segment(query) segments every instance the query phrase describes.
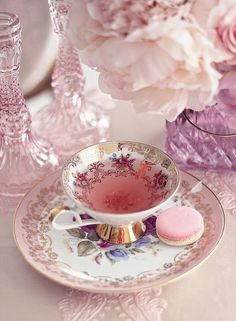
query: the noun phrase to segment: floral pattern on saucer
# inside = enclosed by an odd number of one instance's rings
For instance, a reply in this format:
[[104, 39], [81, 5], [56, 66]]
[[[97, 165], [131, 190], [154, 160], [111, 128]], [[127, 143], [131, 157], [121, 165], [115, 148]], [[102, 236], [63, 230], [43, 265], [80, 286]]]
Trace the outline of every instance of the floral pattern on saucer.
[[204, 219], [205, 229], [204, 233], [200, 240], [193, 244], [183, 247], [172, 247], [160, 242], [155, 233], [155, 217], [150, 217], [146, 222], [147, 230], [142, 238], [134, 243], [126, 245], [113, 245], [100, 240], [95, 233], [95, 227], [91, 226], [67, 231], [60, 231], [54, 230], [48, 217], [50, 209], [56, 206], [66, 205], [77, 211], [76, 205], [64, 194], [58, 172], [50, 176], [36, 186], [25, 197], [16, 212], [14, 223], [14, 233], [16, 242], [25, 259], [38, 271], [53, 280], [67, 286], [97, 292], [117, 292], [121, 293], [137, 291], [143, 289], [161, 286], [174, 279], [186, 273], [201, 263], [214, 251], [222, 236], [225, 222], [223, 210], [215, 195], [204, 185], [201, 192], [185, 196], [187, 192], [199, 181], [189, 174], [182, 172], [181, 186], [178, 192], [166, 206], [188, 205], [194, 207], [202, 213]]
[[[78, 211], [75, 204], [65, 195], [61, 196], [57, 195], [51, 200], [43, 213], [43, 218], [39, 223], [39, 244], [43, 246], [45, 255], [46, 254], [50, 260], [53, 252], [56, 258], [55, 262], [61, 270], [67, 273], [77, 274], [81, 272], [92, 278], [123, 281], [129, 279], [133, 279], [140, 276], [145, 277], [157, 274], [161, 275], [169, 272], [171, 268], [177, 267], [179, 262], [185, 261], [201, 243], [206, 241], [206, 231], [208, 243], [214, 238], [212, 217], [213, 212], [207, 203], [203, 202], [201, 195], [193, 195], [194, 201], [180, 197], [191, 189], [188, 181], [182, 180], [181, 189], [169, 202], [165, 207], [180, 206], [185, 205], [197, 208], [200, 212], [204, 211], [205, 223], [205, 233], [201, 240], [191, 245], [180, 247], [171, 247], [161, 242], [158, 238], [155, 231], [155, 216], [148, 218], [145, 222], [147, 229], [144, 236], [137, 241], [126, 245], [119, 245], [111, 244], [100, 239], [95, 232], [96, 225], [87, 226], [75, 229], [60, 231], [54, 230], [48, 219], [49, 206], [52, 208], [61, 204], [66, 205]], [[85, 219], [90, 217], [85, 213], [79, 214]], [[46, 246], [45, 240], [50, 240]], [[156, 213], [159, 214], [164, 208]]]
[[[135, 242], [129, 244], [123, 245], [115, 245], [100, 239], [99, 238], [96, 233], [96, 226], [94, 225], [87, 226], [80, 228], [68, 230], [67, 229], [67, 233], [73, 238], [71, 239], [65, 238], [65, 242], [67, 242], [70, 251], [74, 251], [73, 248], [76, 244], [77, 248], [76, 250], [78, 256], [90, 256], [97, 264], [101, 265], [103, 260], [108, 260], [112, 265], [120, 261], [127, 260], [132, 256], [137, 255], [140, 253], [150, 252], [153, 255], [157, 255], [158, 249], [153, 250], [153, 246], [158, 244], [160, 242], [157, 236], [155, 231], [155, 227], [156, 217], [152, 216], [145, 221], [146, 227], [146, 231], [144, 236]], [[84, 219], [90, 217], [86, 215], [81, 214]]]

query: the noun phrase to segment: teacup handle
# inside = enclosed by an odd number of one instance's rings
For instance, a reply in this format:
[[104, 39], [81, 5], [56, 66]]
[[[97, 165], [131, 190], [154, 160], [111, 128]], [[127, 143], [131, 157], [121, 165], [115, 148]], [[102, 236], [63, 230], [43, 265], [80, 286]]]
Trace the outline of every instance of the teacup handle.
[[52, 226], [57, 230], [64, 230], [76, 228], [88, 225], [100, 224], [102, 222], [99, 222], [92, 218], [90, 219], [82, 219], [78, 213], [67, 206], [62, 206], [60, 207], [56, 207], [50, 210], [49, 215], [49, 219], [52, 223]]

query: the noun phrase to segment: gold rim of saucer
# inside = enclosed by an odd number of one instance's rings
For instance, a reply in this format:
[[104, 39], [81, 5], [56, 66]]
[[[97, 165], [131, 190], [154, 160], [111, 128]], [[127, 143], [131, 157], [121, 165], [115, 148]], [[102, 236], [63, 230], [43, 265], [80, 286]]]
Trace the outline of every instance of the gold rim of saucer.
[[146, 225], [142, 222], [138, 222], [124, 226], [115, 226], [107, 224], [99, 224], [96, 229], [96, 231], [98, 235], [101, 239], [110, 243], [117, 244], [124, 244], [131, 243], [138, 240], [140, 238], [141, 238], [146, 230]]

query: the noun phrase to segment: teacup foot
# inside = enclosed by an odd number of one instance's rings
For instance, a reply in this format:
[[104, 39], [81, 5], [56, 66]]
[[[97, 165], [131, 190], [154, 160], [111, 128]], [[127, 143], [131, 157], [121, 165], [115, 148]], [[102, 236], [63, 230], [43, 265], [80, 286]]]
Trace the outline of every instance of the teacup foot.
[[96, 231], [99, 237], [105, 241], [116, 244], [124, 244], [131, 243], [139, 239], [144, 233], [146, 229], [146, 225], [142, 222], [138, 222], [136, 223], [131, 224], [124, 226], [114, 226], [106, 224], [99, 224], [97, 227]]

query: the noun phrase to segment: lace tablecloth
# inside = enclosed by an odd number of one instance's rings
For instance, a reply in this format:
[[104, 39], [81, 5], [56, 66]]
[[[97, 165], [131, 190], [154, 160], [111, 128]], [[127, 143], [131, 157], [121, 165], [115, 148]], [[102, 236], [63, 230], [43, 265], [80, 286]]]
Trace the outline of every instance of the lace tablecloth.
[[[235, 320], [236, 310], [235, 302], [236, 288], [236, 275], [235, 271], [236, 261], [236, 173], [225, 173], [193, 171], [193, 174], [201, 179], [212, 189], [222, 202], [226, 215], [226, 229], [221, 244], [213, 255], [199, 267], [182, 278], [160, 289], [116, 296], [89, 293], [68, 289], [48, 280], [33, 270], [24, 260], [16, 248], [12, 235], [12, 219], [14, 208], [7, 206], [1, 199], [0, 220], [0, 320], [7, 321], [40, 321], [44, 320], [63, 321], [118, 321], [122, 320], [129, 321], [171, 321], [169, 320], [194, 321], [205, 320], [210, 321]], [[164, 122], [152, 116], [135, 115], [131, 109], [127, 106], [111, 111], [112, 123], [112, 137], [118, 139], [132, 139], [147, 142], [162, 147], [164, 128]], [[122, 126], [118, 125], [122, 122]]]

